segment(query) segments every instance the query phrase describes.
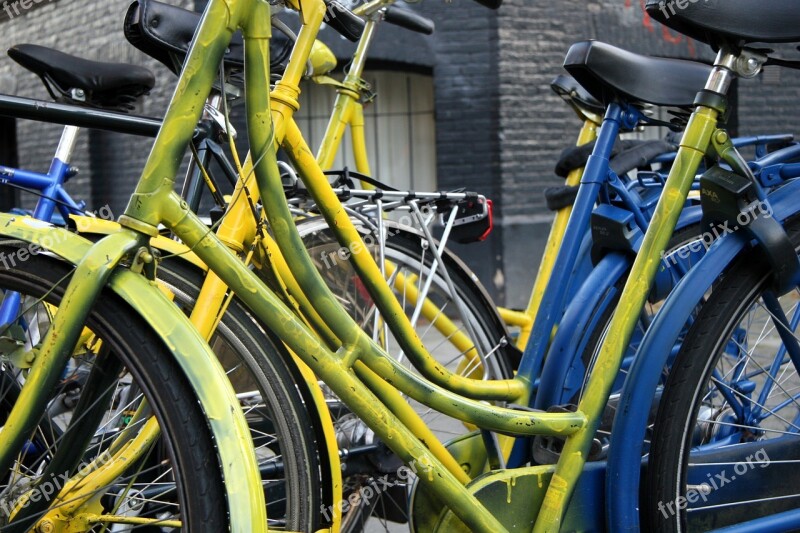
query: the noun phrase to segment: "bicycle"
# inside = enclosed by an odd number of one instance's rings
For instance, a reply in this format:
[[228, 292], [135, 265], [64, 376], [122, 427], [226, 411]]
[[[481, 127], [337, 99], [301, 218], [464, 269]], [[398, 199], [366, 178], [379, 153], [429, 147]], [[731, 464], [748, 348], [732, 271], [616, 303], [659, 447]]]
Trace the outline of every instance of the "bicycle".
[[[347, 386], [353, 387], [356, 392], [367, 393], [366, 388], [359, 388], [359, 384], [351, 374], [342, 371], [336, 364], [330, 353], [323, 349], [318, 343], [314, 343], [313, 336], [299, 334], [294, 346], [298, 348], [298, 353], [314, 367], [315, 357], [320, 358], [321, 363], [317, 365], [322, 376], [333, 386], [343, 399], [354, 406], [359, 415], [365, 419], [380, 432], [382, 437], [393, 436], [392, 446], [399, 453], [407, 460], [411, 460], [416, 457], [423, 458], [433, 461], [433, 457], [418, 445], [415, 446], [415, 442], [409, 433], [404, 430], [402, 426], [391, 424], [392, 432], [387, 431], [390, 426], [385, 420], [394, 420], [385, 418], [388, 412], [379, 407], [364, 401], [355, 394], [348, 397], [348, 391]], [[456, 511], [461, 518], [472, 527], [477, 527], [482, 523], [489, 528], [500, 528], [498, 524], [492, 519], [491, 514], [464, 490], [460, 488], [457, 482], [446, 474], [444, 469], [435, 462], [431, 462], [432, 468], [425, 468], [425, 470], [439, 477], [437, 483], [432, 483], [433, 490], [443, 497], [450, 496], [448, 500], [451, 508]], [[563, 423], [572, 423], [579, 427], [584, 423], [581, 414], [567, 413], [557, 415], [539, 414], [530, 414], [524, 411], [505, 410], [497, 408], [487, 408], [479, 404], [475, 405], [460, 399], [456, 396], [449, 394], [448, 399], [456, 402], [465, 407], [469, 406], [471, 413], [465, 413], [467, 418], [471, 418], [476, 422], [482, 413], [487, 413], [487, 409], [497, 416], [492, 420], [483, 420], [485, 427], [514, 432], [514, 421], [541, 421], [552, 422], [558, 420]], [[214, 243], [213, 238], [207, 237], [205, 232], [200, 230], [201, 226], [191, 221], [191, 215], [184, 215], [177, 200], [172, 201], [165, 191], [164, 196], [165, 212], [168, 216], [168, 221], [174, 223], [175, 227], [180, 230], [188, 237], [192, 237], [191, 242], [207, 239]], [[248, 288], [254, 289], [258, 296], [265, 296], [269, 293], [259, 286], [252, 277], [248, 278], [249, 272], [242, 267], [237, 267], [238, 263], [233, 258], [227, 259], [223, 256], [213, 258], [217, 261], [217, 268], [223, 267], [224, 275], [230, 279], [224, 280], [232, 287], [237, 287], [230, 281], [237, 281], [235, 274], [248, 281]], [[555, 501], [551, 501], [553, 497], [546, 497], [545, 503], [554, 503], [554, 507], [546, 507], [544, 512], [539, 515], [540, 524], [549, 523], [557, 523], [565, 503], [564, 498], [556, 497]], [[248, 302], [251, 307], [266, 319], [272, 309], [282, 309], [278, 306], [272, 307], [263, 302], [259, 297], [252, 296], [245, 291]], [[566, 463], [569, 471], [576, 476], [582, 465], [582, 460], [567, 453], [563, 453], [560, 463]], [[274, 182], [279, 176], [273, 159], [268, 168], [260, 168], [260, 164], [256, 164], [256, 175], [262, 174], [261, 182], [265, 181], [266, 175], [271, 173]], [[597, 386], [598, 380], [603, 382], [604, 378], [600, 373], [593, 373], [589, 385], [590, 398], [595, 394], [602, 396], [602, 386]], [[401, 389], [409, 388], [409, 377], [403, 374], [402, 370], [395, 367], [390, 367], [397, 372], [389, 379], [396, 380]], [[261, 143], [252, 143], [256, 146], [271, 147], [270, 135], [260, 132], [250, 132], [256, 141], [261, 139]], [[580, 449], [587, 439], [583, 438], [572, 438], [567, 441], [567, 449], [574, 448]], [[287, 311], [279, 316], [273, 317], [272, 324], [281, 325], [281, 319], [286, 319], [286, 324], [291, 323], [291, 314]], [[298, 330], [284, 328], [282, 337], [292, 344], [292, 333], [305, 331], [298, 326]], [[207, 17], [199, 34], [202, 38], [204, 30], [210, 33], [214, 22], [213, 17]], [[190, 56], [189, 61], [190, 65], [201, 56], [202, 45], [198, 45]], [[145, 218], [146, 211], [136, 210], [137, 204], [134, 202], [128, 216], [135, 214]], [[172, 116], [181, 116], [181, 101], [179, 98], [174, 105]], [[264, 50], [257, 50], [253, 52], [254, 57], [263, 59], [260, 64], [263, 70], [266, 64], [263, 60]], [[663, 201], [661, 206], [656, 210], [655, 221], [659, 222], [665, 210]], [[650, 225], [650, 229], [656, 228], [655, 234], [662, 233], [671, 233], [671, 229], [667, 231], [659, 225], [654, 224]], [[673, 172], [673, 178], [667, 184], [667, 191], [674, 187], [675, 176], [680, 177], [681, 171]], [[620, 319], [612, 320], [611, 333], [618, 329], [625, 329], [620, 326]], [[644, 250], [650, 249], [653, 232], [650, 230], [650, 235], [645, 238]], [[686, 150], [682, 149], [679, 153], [677, 160], [676, 167], [686, 158]], [[252, 115], [264, 117], [269, 111], [267, 107], [262, 104], [258, 109], [262, 113]], [[606, 368], [605, 381], [610, 376], [616, 376], [617, 369]], [[369, 379], [370, 374], [366, 372], [362, 363], [357, 363], [356, 368]], [[275, 232], [279, 237], [279, 242], [283, 237], [290, 241], [291, 235], [281, 235], [281, 230], [286, 229], [282, 227]], [[145, 178], [143, 186], [138, 189], [140, 193], [147, 191], [150, 182]], [[684, 181], [694, 178], [694, 168], [691, 172], [685, 172]], [[126, 218], [125, 222], [130, 225], [134, 225], [142, 229], [146, 227]], [[608, 354], [609, 348], [605, 348], [601, 353], [601, 364], [604, 360]], [[378, 365], [378, 369], [387, 377], [389, 368]], [[251, 85], [247, 94], [252, 96], [257, 90], [256, 85]], [[561, 429], [551, 428], [543, 428], [543, 430], [570, 432], [570, 429], [564, 430], [562, 425]], [[248, 29], [252, 31], [255, 24], [252, 18], [248, 18]], [[543, 471], [535, 471], [535, 466], [533, 471], [528, 469], [525, 473], [537, 476]], [[631, 274], [632, 284], [639, 283], [639, 278]], [[194, 80], [187, 80], [190, 86], [201, 81], [194, 77]], [[592, 400], [579, 407], [594, 407]], [[274, 199], [270, 199], [268, 194], [264, 195], [265, 202], [274, 202]], [[634, 275], [642, 267], [637, 263], [634, 267]], [[375, 362], [388, 362], [391, 366], [391, 360], [375, 359]], [[209, 13], [215, 14], [216, 6], [212, 4]], [[641, 295], [643, 299], [649, 291], [649, 286]], [[494, 476], [502, 479], [504, 473], [502, 471]], [[205, 80], [210, 86], [211, 77], [206, 75]], [[630, 321], [631, 328], [636, 319], [635, 315]], [[364, 417], [362, 413], [376, 415], [372, 417]], [[215, 247], [221, 250], [223, 245], [216, 243]], [[505, 487], [509, 486], [503, 480], [499, 484]], [[59, 317], [65, 309], [63, 305], [59, 311]], [[522, 470], [513, 470], [516, 477]], [[421, 483], [426, 484], [425, 477], [421, 476]], [[670, 236], [662, 235], [664, 242]], [[622, 302], [626, 301], [626, 294], [623, 294]], [[239, 12], [234, 9], [234, 19]], [[307, 342], [300, 342], [300, 335]], [[588, 433], [581, 428], [581, 435]], [[171, 122], [168, 117], [167, 131]], [[248, 96], [249, 100], [253, 101], [255, 97]], [[652, 253], [652, 257], [657, 258], [658, 254]], [[591, 410], [588, 419], [593, 419]], [[155, 156], [160, 152], [158, 145]], [[153, 175], [146, 172], [146, 178]], [[434, 397], [430, 403], [437, 403]], [[219, 10], [216, 14], [222, 14], [223, 10]], [[611, 338], [618, 342], [612, 334]], [[221, 24], [219, 28], [224, 33]], [[253, 105], [258, 105], [258, 102], [253, 102]], [[258, 3], [254, 6], [258, 10]], [[303, 13], [310, 13], [307, 9]], [[221, 49], [215, 48], [219, 53]], [[271, 151], [267, 148], [267, 154]], [[203, 39], [197, 40], [202, 43]], [[358, 346], [357, 342], [352, 345]], [[692, 128], [690, 122], [690, 133]], [[104, 247], [100, 245], [99, 250]], [[326, 301], [321, 299], [320, 303]], [[530, 502], [526, 497], [525, 501]], [[262, 6], [262, 10], [267, 9]], [[369, 362], [369, 357], [365, 360]], [[612, 363], [609, 367], [614, 367]], [[545, 422], [544, 426], [549, 425]], [[523, 484], [519, 482], [518, 486]], [[569, 488], [569, 481], [567, 487]]]
[[[26, 117], [56, 121], [65, 120], [93, 126], [109, 128], [113, 130], [140, 133], [149, 133], [150, 127], [155, 121], [136, 117], [114, 116], [99, 110], [88, 112], [84, 109], [78, 108], [69, 108], [59, 105], [38, 105], [25, 99], [9, 98], [8, 105], [11, 111], [17, 113], [23, 107], [30, 114]], [[164, 279], [164, 272], [168, 272], [167, 278], [174, 287], [176, 279], [184, 281], [183, 288], [178, 292], [184, 294], [183, 302], [191, 301], [191, 297], [187, 300], [187, 295], [193, 292], [186, 288], [186, 279], [197, 279], [179, 268], [176, 274], [170, 273], [177, 267], [166, 264], [161, 270], [162, 274], [160, 278]], [[75, 219], [73, 223], [77, 222], [78, 229], [83, 230], [89, 233], [102, 232], [106, 233], [114, 231], [113, 225], [92, 219]], [[175, 254], [185, 254], [185, 250], [180, 249], [173, 241], [159, 238], [153, 244], [164, 253]], [[202, 135], [210, 128], [202, 127], [196, 129], [196, 137], [200, 137], [200, 143], [214, 143]], [[50, 54], [65, 59], [58, 52], [32, 47], [28, 48], [34, 48], [37, 53]], [[199, 261], [190, 258], [193, 264], [198, 265]], [[57, 194], [65, 194], [61, 188]], [[210, 153], [218, 153], [213, 148]], [[368, 447], [363, 447], [363, 454]], [[71, 58], [66, 58], [72, 61], [78, 61]]]
[[[133, 117], [112, 116], [101, 111], [94, 111], [88, 114], [83, 110], [68, 108], [57, 105], [43, 106], [33, 105], [24, 99], [15, 99], [11, 98], [12, 110], [17, 111], [21, 106], [25, 106], [29, 113], [38, 118], [58, 121], [64, 119], [113, 129], [140, 133], [147, 132], [154, 121]], [[96, 220], [78, 219], [77, 222], [79, 229], [83, 229], [91, 233], [99, 231], [105, 232], [114, 231], [113, 227]], [[186, 252], [176, 247], [172, 241], [159, 238], [155, 244], [163, 252], [175, 254], [181, 254]], [[186, 279], [187, 274], [179, 269], [177, 274], [172, 275], [171, 279]], [[46, 50], [48, 54], [58, 55], [58, 52]], [[184, 288], [180, 292], [186, 293], [188, 289]], [[61, 188], [58, 194], [65, 194]], [[47, 114], [39, 112], [46, 109]], [[170, 266], [167, 272], [175, 268]], [[162, 278], [166, 270], [162, 269]], [[54, 111], [59, 114], [54, 116]], [[185, 296], [183, 302], [187, 301]], [[41, 52], [41, 48], [36, 51]]]
[[[314, 482], [295, 467], [304, 463], [309, 473], [318, 470], [316, 454], [311, 452], [308, 443], [315, 438], [307, 428], [293, 428], [280, 423], [271, 413], [288, 409], [306, 410], [303, 404], [310, 400], [284, 384], [298, 378], [273, 354], [281, 349], [267, 334], [255, 326], [240, 303], [233, 301], [209, 341], [233, 386], [247, 416], [267, 491], [277, 493], [287, 486], [285, 497], [288, 502], [303, 500], [318, 501], [320, 496], [311, 487]], [[153, 86], [154, 76], [145, 69], [119, 64], [100, 64], [34, 45], [18, 45], [9, 51], [13, 59], [38, 74], [55, 97], [97, 108], [94, 112], [99, 126], [118, 131], [141, 124], [141, 118], [109, 113], [128, 110], [129, 104]], [[80, 128], [66, 125], [48, 175], [2, 167], [7, 186], [15, 186], [40, 196], [32, 217], [50, 222], [56, 208], [61, 214], [60, 226], [68, 221], [79, 231], [92, 229], [109, 220], [85, 217], [84, 202], [75, 202], [62, 185], [77, 172], [70, 165], [70, 158]], [[52, 392], [46, 419], [54, 436], [46, 444], [54, 450], [59, 444], [65, 419], [80, 411], [79, 399], [90, 384], [88, 379], [101, 345], [88, 338], [85, 345], [92, 346], [67, 369]], [[173, 261], [160, 273], [159, 281], [166, 284], [175, 303], [186, 309], [191, 309], [202, 272], [189, 261]], [[145, 479], [117, 495], [130, 516], [152, 514], [155, 502], [163, 501], [170, 493]], [[124, 410], [120, 409], [93, 438], [100, 452], [115, 426], [126, 426]], [[37, 332], [13, 327], [6, 339], [8, 352], [27, 342], [34, 346]], [[8, 318], [3, 325], [10, 325], [20, 312], [20, 295], [5, 293], [0, 314]], [[282, 517], [285, 526], [296, 529], [311, 529], [315, 527], [314, 517], [294, 515]], [[161, 253], [184, 254], [186, 250], [170, 239], [159, 237], [153, 241]], [[29, 502], [15, 517], [19, 522], [42, 511], [42, 505]], [[62, 116], [79, 117], [87, 108], [61, 107]], [[29, 452], [26, 462], [31, 469], [37, 460], [47, 460], [39, 453]], [[2, 500], [10, 505], [15, 485], [9, 483], [3, 493]], [[203, 132], [211, 130], [199, 128], [197, 143], [213, 143]], [[120, 91], [118, 80], [140, 82], [129, 89]], [[272, 509], [272, 523], [276, 524], [282, 510], [280, 505]], [[288, 449], [295, 458], [283, 468], [283, 454]], [[90, 77], [90, 72], [105, 72], [104, 78]], [[67, 67], [68, 74], [55, 68], [56, 64]], [[104, 94], [114, 94], [115, 100], [103, 99]], [[6, 106], [6, 97], [0, 95], [0, 106]], [[285, 483], [286, 476], [294, 479], [290, 486]], [[6, 399], [7, 390], [4, 386], [1, 398]], [[134, 394], [127, 401], [135, 405]], [[21, 476], [16, 486], [27, 480]], [[120, 392], [111, 402], [116, 405]]]

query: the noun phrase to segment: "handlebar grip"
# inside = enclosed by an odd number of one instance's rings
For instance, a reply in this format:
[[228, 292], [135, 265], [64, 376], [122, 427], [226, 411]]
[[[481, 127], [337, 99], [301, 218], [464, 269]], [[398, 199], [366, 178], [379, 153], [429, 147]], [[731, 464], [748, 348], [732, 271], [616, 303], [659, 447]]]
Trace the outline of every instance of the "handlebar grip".
[[343, 36], [353, 42], [357, 42], [363, 33], [365, 25], [364, 21], [359, 17], [343, 6], [337, 0], [326, 0], [327, 11], [325, 22]]
[[490, 9], [498, 9], [502, 4], [503, 0], [474, 0], [478, 3]]
[[394, 7], [388, 7], [385, 12], [384, 21], [411, 31], [426, 35], [430, 35], [434, 32], [435, 26], [434, 22], [428, 19], [406, 9], [402, 9]]

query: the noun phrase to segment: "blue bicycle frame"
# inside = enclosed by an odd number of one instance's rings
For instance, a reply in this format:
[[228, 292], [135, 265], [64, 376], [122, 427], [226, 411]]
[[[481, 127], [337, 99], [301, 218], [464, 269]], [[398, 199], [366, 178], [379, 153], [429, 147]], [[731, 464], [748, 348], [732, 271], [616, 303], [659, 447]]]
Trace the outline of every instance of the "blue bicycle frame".
[[[634, 259], [631, 253], [607, 252], [576, 285], [571, 277], [574, 273], [586, 269], [586, 262], [590, 262], [587, 229], [598, 196], [606, 185], [616, 192], [632, 224], [643, 233], [649, 218], [645, 212], [648, 200], [626, 192], [626, 186], [609, 169], [609, 158], [615, 141], [622, 127], [632, 128], [641, 117], [636, 109], [612, 104], [607, 110], [594, 150], [587, 163], [565, 236], [518, 372], [538, 387], [530, 405], [538, 409], [561, 404], [581, 385], [584, 375], [573, 368], [576, 354], [581, 354], [587, 340], [575, 332], [592, 331], [601, 311], [614, 302], [617, 282], [624, 278]], [[648, 358], [628, 357], [624, 363], [633, 378], [624, 380], [623, 403], [618, 408], [612, 439], [610, 462], [592, 462], [591, 475], [582, 477], [576, 490], [577, 506], [589, 505], [592, 500], [579, 496], [605, 489], [608, 501], [615, 504], [607, 518], [610, 530], [638, 531], [638, 491], [615, 491], [618, 486], [638, 487], [641, 461], [631, 461], [630, 457], [642, 457], [644, 432], [664, 366], [676, 352], [675, 341], [708, 287], [744, 244], [725, 237], [714, 244], [701, 262], [691, 269], [665, 269], [667, 275], [673, 276], [668, 288], [676, 287], [656, 320], [647, 330], [640, 353], [649, 353]], [[771, 154], [762, 149], [768, 143], [790, 141], [789, 135], [743, 138], [738, 146], [757, 145], [758, 160], [750, 163], [750, 167], [759, 170], [766, 187], [795, 176], [792, 172], [798, 165], [783, 163], [800, 155], [800, 146], [793, 145]], [[792, 182], [770, 195], [769, 200], [783, 217], [799, 211], [790, 204], [791, 194], [800, 182]], [[525, 463], [529, 457], [531, 441], [517, 439], [508, 464], [510, 468]], [[677, 230], [699, 222], [703, 216], [699, 206], [687, 206], [678, 223]], [[661, 350], [656, 358], [649, 354], [656, 346]], [[604, 528], [604, 523], [586, 524], [582, 526]], [[671, 155], [665, 155], [661, 162], [669, 162]], [[676, 315], [684, 320], [672, 320]], [[623, 383], [620, 378], [617, 391]]]
[[[64, 130], [48, 173], [43, 174], [25, 170], [0, 166], [0, 182], [9, 183], [37, 191], [41, 194], [33, 213], [33, 217], [40, 220], [51, 222], [57, 208], [65, 222], [71, 214], [84, 215], [85, 202], [74, 202], [63, 186], [70, 176], [70, 160], [76, 144], [79, 128], [75, 126], [65, 126]], [[0, 327], [17, 320], [20, 309], [20, 295], [16, 293], [7, 293], [0, 307]]]

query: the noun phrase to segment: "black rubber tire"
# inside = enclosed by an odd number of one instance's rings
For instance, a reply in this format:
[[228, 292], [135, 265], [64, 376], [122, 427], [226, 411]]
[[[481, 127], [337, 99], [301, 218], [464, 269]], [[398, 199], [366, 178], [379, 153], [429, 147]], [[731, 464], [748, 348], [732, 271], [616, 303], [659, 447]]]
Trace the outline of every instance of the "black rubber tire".
[[[643, 507], [643, 523], [647, 530], [660, 532], [699, 531], [722, 527], [755, 518], [752, 507], [744, 505], [725, 506], [710, 513], [692, 513], [692, 522], [687, 522], [686, 506], [681, 510], [678, 498], [689, 495], [686, 489], [688, 464], [693, 443], [702, 432], [696, 425], [701, 406], [707, 397], [703, 392], [731, 337], [743, 317], [769, 286], [772, 271], [760, 249], [745, 250], [715, 286], [686, 337], [669, 375], [655, 422], [654, 441], [649, 460], [647, 483], [648, 498]], [[768, 465], [771, 471], [759, 469], [760, 475], [776, 480], [770, 486], [780, 486], [793, 483], [800, 493], [800, 485], [796, 481], [798, 453], [794, 453], [793, 460]], [[759, 496], [756, 475], [742, 477], [738, 489], [746, 491], [748, 499], [757, 500]], [[800, 244], [800, 219], [796, 218], [784, 226], [796, 249]], [[735, 480], [734, 470], [738, 473], [740, 463], [731, 463], [721, 474]], [[726, 446], [733, 458], [737, 457], [737, 446], [746, 454], [747, 443], [731, 444]], [[783, 502], [790, 508], [796, 508], [797, 496]], [[717, 489], [716, 480], [709, 475], [709, 487]], [[721, 418], [706, 418], [708, 428], [716, 427], [711, 421]], [[780, 507], [770, 509], [769, 514], [788, 509]], [[711, 496], [701, 497], [699, 491], [694, 503]], [[769, 446], [758, 439], [755, 446]], [[714, 416], [721, 417], [726, 413], [721, 411]]]
[[[187, 531], [216, 533], [229, 529], [226, 506], [226, 495], [220, 463], [206, 418], [188, 381], [158, 336], [118, 297], [109, 290], [104, 290], [93, 306], [86, 324], [125, 366], [148, 401], [160, 425], [164, 452], [171, 461], [175, 475], [181, 519]], [[63, 262], [41, 254], [32, 255], [24, 262], [4, 261], [0, 267], [0, 288], [21, 292], [57, 306], [62, 296], [72, 268]], [[17, 250], [26, 247], [23, 243], [7, 242], [0, 244], [0, 257], [13, 257]], [[4, 366], [3, 372], [10, 372], [10, 366]], [[0, 479], [7, 479], [4, 472]]]
[[[251, 427], [258, 423], [263, 429], [253, 428], [252, 435], [257, 449], [263, 446], [272, 453], [279, 452], [284, 473], [282, 489], [273, 481], [265, 495], [267, 499], [267, 515], [272, 528], [281, 516], [280, 526], [293, 531], [316, 531], [320, 526], [321, 490], [318, 450], [310, 415], [297, 385], [296, 376], [287, 364], [290, 357], [284, 346], [255, 321], [239, 300], [234, 298], [224, 314], [210, 343], [230, 377], [236, 392], [247, 392], [256, 386], [261, 396], [258, 406], [245, 409]], [[203, 271], [181, 260], [171, 259], [161, 263], [157, 276], [173, 290], [176, 303], [189, 315], [195, 303], [204, 277]], [[274, 433], [263, 432], [264, 425], [271, 428]], [[274, 464], [277, 457], [271, 454], [269, 464]], [[270, 502], [270, 495], [279, 497], [277, 502]]]

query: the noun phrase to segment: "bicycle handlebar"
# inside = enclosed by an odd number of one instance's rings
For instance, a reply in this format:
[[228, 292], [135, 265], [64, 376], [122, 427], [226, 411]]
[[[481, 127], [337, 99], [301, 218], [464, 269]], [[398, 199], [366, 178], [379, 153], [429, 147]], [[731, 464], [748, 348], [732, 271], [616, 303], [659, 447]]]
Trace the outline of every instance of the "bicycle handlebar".
[[426, 35], [430, 35], [434, 32], [435, 26], [434, 22], [411, 11], [394, 7], [390, 7], [385, 10], [384, 21], [411, 31]]
[[364, 30], [365, 23], [362, 19], [343, 6], [336, 0], [326, 0], [325, 3], [327, 7], [328, 11], [325, 22], [343, 36], [353, 42], [359, 41]]

